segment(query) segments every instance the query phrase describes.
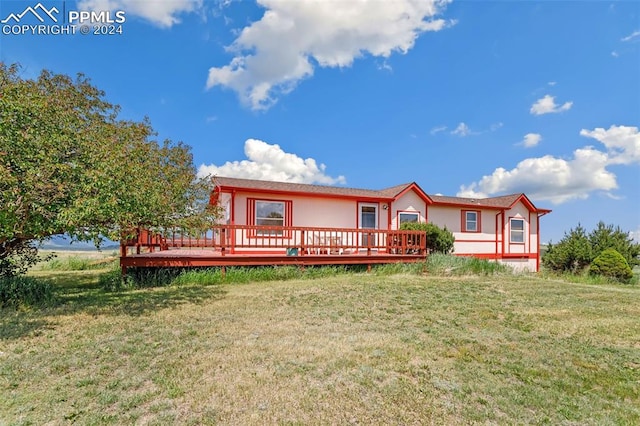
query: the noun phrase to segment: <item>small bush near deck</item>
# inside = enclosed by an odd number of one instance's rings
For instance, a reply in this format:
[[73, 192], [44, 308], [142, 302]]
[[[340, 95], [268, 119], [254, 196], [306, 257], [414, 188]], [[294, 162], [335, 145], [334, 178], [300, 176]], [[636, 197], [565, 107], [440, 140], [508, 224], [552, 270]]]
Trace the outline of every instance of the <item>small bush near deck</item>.
[[633, 277], [633, 273], [629, 265], [623, 256], [616, 249], [607, 249], [594, 259], [590, 266], [589, 273], [592, 275], [599, 275], [611, 278], [623, 282], [627, 282]]
[[429, 253], [437, 253], [448, 254], [453, 252], [454, 244], [454, 237], [451, 231], [446, 228], [441, 228], [432, 223], [426, 223], [408, 222], [402, 224], [400, 227], [401, 230], [406, 230], [423, 231], [426, 233], [427, 243], [427, 248]]
[[43, 282], [31, 277], [19, 276], [13, 277], [4, 277], [0, 278], [0, 308], [18, 308], [22, 306], [45, 306], [51, 304], [54, 299], [53, 287], [48, 282]]

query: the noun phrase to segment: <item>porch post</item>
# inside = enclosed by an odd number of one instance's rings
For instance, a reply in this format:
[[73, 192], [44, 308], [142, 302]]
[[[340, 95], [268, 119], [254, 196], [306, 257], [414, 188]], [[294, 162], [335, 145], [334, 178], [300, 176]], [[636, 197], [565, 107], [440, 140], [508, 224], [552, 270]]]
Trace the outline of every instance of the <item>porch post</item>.
[[226, 229], [227, 228], [223, 227], [221, 229], [221, 255], [224, 256], [225, 256], [226, 238]]

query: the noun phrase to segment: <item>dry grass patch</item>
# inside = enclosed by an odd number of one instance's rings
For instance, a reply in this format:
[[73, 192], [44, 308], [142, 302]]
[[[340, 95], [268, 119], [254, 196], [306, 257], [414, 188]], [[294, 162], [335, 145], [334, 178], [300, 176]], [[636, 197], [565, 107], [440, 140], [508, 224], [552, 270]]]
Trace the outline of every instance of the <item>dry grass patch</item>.
[[322, 279], [221, 286], [184, 286], [106, 294], [96, 287], [95, 274], [56, 275], [64, 304], [44, 312], [0, 312], [0, 423], [16, 424], [69, 423], [91, 424], [126, 423], [155, 424], [460, 424], [477, 423], [631, 424], [640, 422], [640, 294], [638, 288], [577, 285], [520, 277], [475, 278], [433, 278], [410, 275], [385, 276], [356, 275]]

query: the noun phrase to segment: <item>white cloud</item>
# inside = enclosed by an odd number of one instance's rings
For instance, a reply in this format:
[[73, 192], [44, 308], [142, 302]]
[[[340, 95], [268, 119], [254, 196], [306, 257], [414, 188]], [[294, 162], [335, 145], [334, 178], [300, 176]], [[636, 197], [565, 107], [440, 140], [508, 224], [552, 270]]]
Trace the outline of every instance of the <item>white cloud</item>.
[[501, 122], [497, 122], [499, 123], [495, 123], [490, 126], [490, 131], [492, 132], [497, 130], [503, 127], [504, 124]]
[[271, 145], [257, 139], [248, 139], [245, 143], [244, 150], [247, 160], [228, 162], [220, 166], [212, 165], [201, 165], [198, 170], [198, 176], [203, 177], [208, 175], [288, 182], [300, 183], [337, 184], [344, 184], [346, 181], [344, 176], [332, 177], [325, 173], [326, 165], [319, 164], [312, 158], [303, 159], [294, 154], [285, 152], [278, 144]]
[[612, 56], [617, 58], [618, 56], [619, 58], [619, 53], [616, 51], [612, 51], [611, 54]]
[[519, 143], [522, 145], [527, 148], [533, 147], [537, 146], [542, 139], [542, 135], [535, 133], [529, 133], [524, 136], [524, 139]]
[[640, 224], [636, 229], [635, 231], [630, 231], [629, 233], [629, 237], [635, 241], [636, 243], [640, 243]]
[[432, 128], [430, 132], [430, 134], [434, 135], [436, 134], [447, 130], [447, 126], [437, 126], [439, 127]]
[[560, 106], [555, 103], [555, 97], [549, 95], [545, 95], [544, 97], [536, 101], [532, 106], [529, 113], [536, 115], [541, 115], [549, 113], [557, 113], [568, 110], [572, 107], [573, 102], [569, 101]]
[[636, 38], [640, 37], [640, 30], [636, 30], [628, 36], [622, 38], [621, 41], [626, 42], [631, 41]]
[[533, 199], [550, 201], [557, 204], [576, 199], [586, 199], [593, 191], [602, 191], [607, 195], [618, 186], [615, 174], [606, 169], [609, 165], [640, 163], [640, 134], [637, 127], [619, 126], [611, 126], [608, 130], [597, 128], [591, 131], [583, 129], [580, 134], [597, 140], [603, 144], [607, 151], [601, 151], [589, 146], [575, 150], [571, 159], [564, 159], [547, 155], [542, 157], [525, 159], [510, 170], [498, 168], [490, 175], [484, 176], [477, 182], [461, 186], [458, 196], [477, 197], [484, 197], [501, 193], [513, 193], [524, 192]]
[[112, 11], [123, 10], [128, 14], [140, 17], [160, 27], [169, 28], [176, 24], [181, 23], [179, 15], [197, 11], [202, 8], [203, 0], [78, 0], [78, 10]]
[[473, 134], [473, 133], [469, 127], [463, 122], [462, 122], [458, 124], [458, 126], [452, 132], [451, 130], [451, 134], [463, 137]]
[[609, 129], [597, 128], [591, 131], [584, 129], [580, 130], [580, 135], [587, 137], [593, 138], [604, 144], [608, 151], [609, 160], [610, 164], [627, 164], [640, 163], [640, 133], [638, 127], [612, 125]]
[[266, 10], [262, 19], [244, 28], [228, 50], [235, 55], [228, 65], [210, 68], [206, 85], [208, 89], [222, 85], [237, 92], [242, 102], [255, 110], [267, 109], [277, 102], [278, 97], [293, 90], [299, 81], [314, 74], [314, 66], [327, 67], [350, 67], [354, 60], [367, 54], [387, 59], [395, 52], [408, 53], [421, 33], [428, 31], [438, 31], [456, 22], [434, 18], [451, 0], [342, 1], [311, 0], [303, 1], [257, 0]]

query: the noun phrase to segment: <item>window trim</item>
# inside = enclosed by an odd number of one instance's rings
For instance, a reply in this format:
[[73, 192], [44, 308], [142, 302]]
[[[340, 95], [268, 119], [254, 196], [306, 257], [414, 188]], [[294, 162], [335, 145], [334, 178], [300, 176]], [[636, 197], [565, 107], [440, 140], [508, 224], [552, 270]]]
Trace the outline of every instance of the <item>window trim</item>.
[[[461, 210], [461, 232], [470, 233], [481, 233], [481, 210]], [[476, 230], [469, 230], [467, 227], [467, 213], [476, 213], [476, 218], [475, 222], [476, 224]]]
[[420, 212], [413, 210], [407, 211], [403, 210], [399, 210], [398, 212], [397, 210], [397, 228], [399, 229], [402, 224], [401, 220], [401, 216], [404, 215], [412, 215], [416, 217], [416, 221], [414, 222], [408, 222], [411, 223], [420, 223]]
[[[510, 217], [509, 220], [509, 240], [510, 244], [520, 244], [525, 245], [526, 226], [525, 219], [521, 217]], [[518, 221], [522, 222], [522, 228], [515, 231], [522, 234], [522, 241], [514, 241], [513, 237], [514, 233], [513, 222]]]
[[[292, 225], [292, 217], [293, 209], [291, 200], [259, 198], [247, 198], [247, 225], [254, 226], [261, 226], [257, 224], [258, 217], [257, 216], [257, 203], [261, 202], [270, 203], [283, 203], [283, 228], [290, 228]], [[258, 233], [256, 229], [253, 228], [248, 231], [248, 237], [253, 238], [276, 238], [291, 239], [291, 230], [283, 230], [282, 234], [274, 235], [266, 235]]]

